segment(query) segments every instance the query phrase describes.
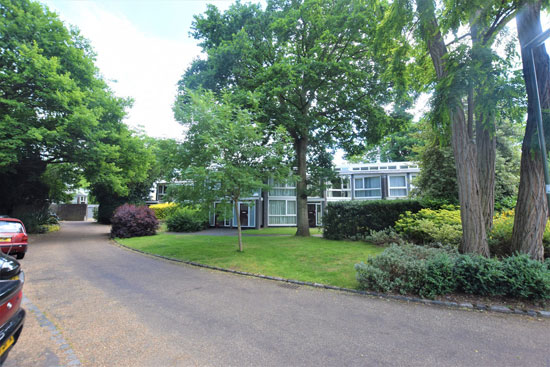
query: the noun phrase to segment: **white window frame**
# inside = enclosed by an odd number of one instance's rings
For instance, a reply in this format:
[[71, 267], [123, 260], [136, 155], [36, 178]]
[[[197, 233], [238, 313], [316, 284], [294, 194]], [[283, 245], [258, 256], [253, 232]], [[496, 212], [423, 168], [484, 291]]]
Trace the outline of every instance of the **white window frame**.
[[[332, 187], [332, 183], [331, 182], [327, 183], [329, 184], [329, 188], [327, 191], [327, 197], [332, 198], [337, 198], [335, 199], [343, 198], [348, 199], [346, 198], [351, 198], [351, 177], [346, 175], [347, 176], [339, 176], [340, 182], [340, 189], [336, 188], [336, 189]], [[335, 191], [336, 192], [340, 192], [342, 194], [339, 196], [334, 196]], [[347, 184], [345, 185], [343, 180], [347, 180]]]
[[[272, 179], [274, 178], [269, 178], [268, 182], [270, 186], [268, 193], [269, 197], [296, 197], [296, 185], [293, 183], [286, 183], [276, 182]], [[294, 190], [294, 194], [290, 195], [276, 195], [272, 194], [273, 190], [278, 190], [276, 189], [283, 190]], [[279, 186], [274, 186], [277, 184]]]
[[[297, 224], [297, 202], [295, 198], [293, 199], [269, 199], [268, 202], [268, 226], [296, 226]], [[271, 214], [270, 211], [271, 201], [284, 201], [285, 203], [285, 213], [287, 214]], [[294, 223], [272, 224], [270, 220], [273, 217], [294, 217]], [[295, 214], [289, 214], [289, 209], [288, 211], [289, 206], [288, 201], [295, 202]]]
[[[401, 198], [406, 197], [408, 196], [407, 181], [407, 175], [405, 174], [391, 174], [393, 175], [388, 175], [388, 197], [395, 198]], [[392, 186], [391, 183], [391, 177], [403, 177], [404, 179], [405, 185], [403, 186]], [[392, 195], [391, 192], [392, 188], [394, 190], [405, 190], [405, 195]]]
[[[381, 199], [382, 197], [382, 186], [381, 177], [382, 176], [379, 175], [375, 176], [361, 176], [357, 177], [357, 176], [353, 178], [353, 182], [354, 198], [357, 199]], [[373, 179], [371, 178], [376, 178], [379, 180], [380, 186], [377, 188], [364, 188], [365, 184], [365, 179]], [[381, 195], [377, 196], [359, 196], [357, 195], [357, 191], [376, 191], [374, 190], [379, 190]], [[361, 179], [363, 183], [363, 188], [359, 188], [359, 190], [356, 186], [356, 180], [359, 180], [357, 179]]]

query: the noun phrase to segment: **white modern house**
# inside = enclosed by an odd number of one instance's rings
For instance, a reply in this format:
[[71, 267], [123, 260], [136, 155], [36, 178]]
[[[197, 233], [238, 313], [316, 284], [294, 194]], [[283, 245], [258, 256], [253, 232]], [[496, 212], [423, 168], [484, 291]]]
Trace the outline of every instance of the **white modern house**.
[[[396, 162], [394, 163], [363, 163], [342, 165], [335, 167], [339, 178], [327, 184], [327, 189], [318, 197], [308, 197], [308, 214], [310, 227], [321, 226], [323, 213], [328, 202], [338, 201], [396, 199], [403, 199], [408, 197], [413, 185], [413, 181], [419, 172], [418, 164], [411, 162]], [[233, 209], [233, 215], [227, 215], [223, 216], [212, 213], [210, 217], [210, 225], [214, 227], [235, 227], [237, 222], [237, 213], [240, 217], [242, 228], [251, 228], [297, 226], [296, 188], [294, 183], [284, 183], [269, 181], [271, 189], [267, 191], [259, 190], [253, 196], [241, 200], [238, 204], [238, 213]], [[154, 202], [162, 202], [168, 186], [179, 182], [158, 182], [154, 191]]]

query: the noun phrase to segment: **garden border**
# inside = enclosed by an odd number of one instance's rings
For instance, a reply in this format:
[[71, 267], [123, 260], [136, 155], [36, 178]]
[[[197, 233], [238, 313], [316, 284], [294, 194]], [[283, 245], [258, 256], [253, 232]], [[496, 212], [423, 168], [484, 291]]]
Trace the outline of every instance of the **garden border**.
[[462, 303], [446, 301], [433, 300], [415, 297], [388, 294], [369, 291], [364, 291], [323, 284], [284, 278], [229, 269], [203, 264], [192, 261], [181, 260], [136, 249], [122, 244], [114, 239], [110, 239], [117, 245], [121, 247], [135, 252], [170, 261], [213, 270], [246, 276], [312, 287], [317, 288], [334, 290], [349, 293], [382, 298], [429, 305], [467, 310], [487, 311], [501, 313], [522, 315], [534, 317], [541, 317], [550, 319], [550, 310], [532, 310], [512, 309], [507, 306], [493, 305], [487, 305], [480, 303]]

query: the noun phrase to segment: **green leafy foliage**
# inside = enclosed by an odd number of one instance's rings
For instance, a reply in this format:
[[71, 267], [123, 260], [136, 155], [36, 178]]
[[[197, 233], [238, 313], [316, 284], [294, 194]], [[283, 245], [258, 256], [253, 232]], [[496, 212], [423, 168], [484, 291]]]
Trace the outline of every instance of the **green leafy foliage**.
[[173, 232], [196, 232], [205, 229], [208, 225], [208, 218], [203, 211], [197, 208], [189, 207], [178, 207], [168, 215], [166, 219], [167, 229]]
[[[275, 180], [287, 179], [292, 175], [288, 163], [288, 153], [289, 143], [287, 133], [282, 129], [278, 129], [269, 140], [264, 137], [263, 126], [253, 119], [253, 114], [248, 110], [241, 108], [232, 101], [232, 95], [226, 94], [222, 103], [218, 103], [213, 93], [208, 91], [200, 93], [188, 91], [186, 103], [176, 106], [176, 118], [189, 129], [183, 146], [185, 153], [183, 172], [186, 182], [182, 185], [175, 187], [179, 193], [179, 202], [190, 202], [202, 206], [204, 210], [210, 209], [215, 201], [234, 205], [244, 198], [252, 197], [257, 190], [270, 187], [266, 184], [269, 177]], [[242, 251], [240, 216], [236, 216], [239, 235], [239, 247]]]
[[440, 249], [408, 244], [406, 245], [392, 245], [381, 254], [355, 266], [360, 288], [383, 292], [397, 292], [405, 294], [414, 294], [430, 298], [455, 292], [486, 296], [505, 296], [514, 298], [543, 300], [550, 299], [550, 273], [549, 262], [543, 263], [531, 259], [526, 255], [516, 255], [501, 260], [469, 254], [460, 254], [454, 249]]
[[426, 207], [439, 207], [442, 202], [432, 201], [408, 200], [379, 200], [369, 201], [332, 202], [327, 205], [327, 211], [323, 219], [323, 225], [324, 229], [323, 236], [329, 239], [343, 239], [364, 240], [371, 235], [371, 231], [380, 231], [393, 226], [399, 218], [401, 214], [407, 212], [415, 213]]
[[[505, 210], [494, 216], [493, 227], [490, 233], [489, 244], [491, 252], [494, 256], [503, 257], [512, 255], [512, 235], [514, 223], [515, 211], [513, 210]], [[543, 239], [543, 244], [547, 258], [550, 253], [550, 222], [547, 222], [544, 232]]]
[[427, 208], [414, 213], [410, 211], [401, 214], [399, 219], [395, 223], [395, 228], [397, 232], [401, 234], [408, 240], [418, 244], [439, 243], [458, 246], [462, 237], [462, 229], [460, 211], [455, 206], [449, 205], [435, 210]]
[[101, 78], [95, 64], [95, 56], [88, 42], [75, 30], [67, 29], [57, 15], [40, 3], [28, 0], [5, 0], [0, 6], [0, 68], [0, 165], [0, 211], [7, 213], [17, 211], [19, 206], [47, 207], [50, 201], [66, 201], [65, 192], [85, 177], [91, 185], [92, 192], [103, 206], [101, 217], [108, 221], [113, 210], [104, 210], [109, 203], [120, 204], [128, 200], [117, 200], [118, 197], [129, 198], [137, 185], [147, 180], [151, 170], [150, 160], [142, 140], [131, 133], [122, 120], [131, 101], [116, 97]]
[[[313, 180], [321, 176], [323, 170], [331, 167], [331, 159], [327, 159], [327, 151], [340, 146], [352, 151], [358, 151], [363, 142], [376, 143], [389, 131], [395, 130], [411, 117], [396, 107], [392, 114], [387, 114], [382, 105], [389, 105], [393, 91], [390, 82], [380, 78], [387, 65], [378, 61], [370, 44], [384, 8], [378, 4], [353, 0], [303, 0], [297, 1], [269, 0], [264, 10], [260, 5], [236, 3], [223, 13], [210, 6], [204, 15], [195, 18], [192, 33], [207, 54], [207, 60], [195, 60], [180, 82], [180, 93], [176, 105], [186, 104], [186, 88], [214, 90], [219, 98], [223, 91], [229, 91], [238, 105], [250, 107], [249, 92], [257, 96], [256, 120], [263, 123], [266, 134], [275, 131], [277, 127], [283, 127], [292, 137], [297, 170], [297, 204], [298, 218], [307, 218], [308, 179]], [[305, 235], [309, 234], [307, 221], [298, 220], [298, 233]]]
[[179, 207], [180, 206], [176, 203], [171, 202], [169, 203], [163, 203], [151, 205], [148, 207], [154, 212], [157, 219], [162, 220], [166, 219], [169, 216], [176, 211]]

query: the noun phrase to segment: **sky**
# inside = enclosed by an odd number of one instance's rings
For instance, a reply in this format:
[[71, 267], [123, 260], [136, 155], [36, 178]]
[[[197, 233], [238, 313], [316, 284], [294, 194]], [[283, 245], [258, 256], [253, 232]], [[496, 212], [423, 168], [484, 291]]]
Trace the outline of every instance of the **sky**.
[[[143, 130], [148, 136], [183, 139], [183, 128], [174, 119], [172, 109], [177, 89], [176, 84], [193, 59], [201, 55], [197, 42], [189, 35], [194, 15], [203, 14], [209, 4], [213, 4], [222, 11], [227, 10], [234, 0], [39, 0], [57, 13], [67, 26], [71, 25], [79, 27], [83, 36], [90, 40], [92, 46], [97, 54], [96, 64], [116, 95], [122, 97], [130, 97], [135, 101], [125, 121], [131, 128]], [[418, 118], [427, 108], [428, 97], [419, 99], [412, 113]], [[337, 150], [335, 158], [337, 164], [343, 164], [343, 152]], [[548, 29], [548, 14], [543, 14], [543, 28]], [[516, 26], [513, 20], [511, 26]], [[546, 47], [550, 46], [550, 39]]]
[[183, 128], [174, 120], [172, 109], [177, 89], [176, 84], [193, 59], [199, 56], [201, 52], [196, 40], [189, 36], [193, 17], [204, 12], [208, 3], [215, 5], [221, 10], [225, 10], [232, 4], [233, 0], [202, 1], [194, 0], [43, 0], [41, 2], [57, 13], [67, 26], [72, 25], [79, 28], [83, 36], [90, 40], [92, 46], [97, 54], [96, 66], [117, 96], [133, 98], [134, 102], [125, 121], [131, 128], [144, 130], [147, 135], [158, 137], [182, 138]]

